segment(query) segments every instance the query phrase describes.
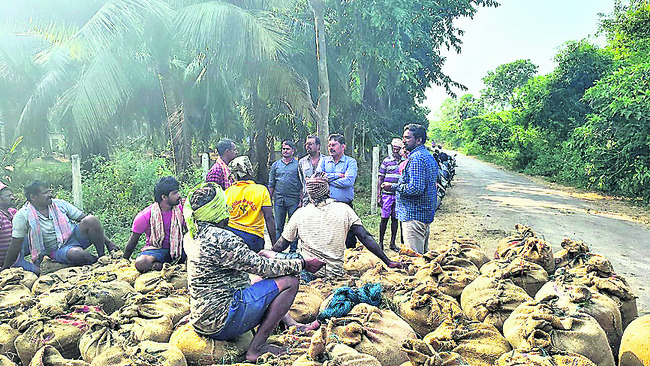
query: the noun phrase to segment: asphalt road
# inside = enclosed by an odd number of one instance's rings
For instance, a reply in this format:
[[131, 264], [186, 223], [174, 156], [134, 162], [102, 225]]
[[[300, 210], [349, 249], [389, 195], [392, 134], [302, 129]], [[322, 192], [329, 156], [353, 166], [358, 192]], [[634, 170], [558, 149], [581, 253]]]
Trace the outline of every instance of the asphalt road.
[[[600, 211], [597, 200], [584, 198], [537, 183], [523, 175], [506, 171], [475, 159], [458, 154], [457, 158], [458, 166], [453, 188], [449, 190], [449, 201], [462, 206], [463, 211], [471, 213], [473, 225], [480, 226], [482, 231], [494, 234], [502, 238], [504, 233], [513, 233], [515, 223], [521, 223], [529, 226], [552, 245], [554, 251], [561, 249], [560, 242], [566, 237], [576, 240], [581, 240], [588, 244], [592, 252], [602, 254], [610, 259], [616, 272], [626, 278], [638, 297], [637, 304], [640, 313], [650, 313], [650, 230], [642, 224], [638, 223], [623, 215]], [[495, 238], [488, 247], [488, 256], [493, 253]], [[447, 197], [442, 205], [447, 204]], [[444, 220], [437, 224], [444, 225]]]

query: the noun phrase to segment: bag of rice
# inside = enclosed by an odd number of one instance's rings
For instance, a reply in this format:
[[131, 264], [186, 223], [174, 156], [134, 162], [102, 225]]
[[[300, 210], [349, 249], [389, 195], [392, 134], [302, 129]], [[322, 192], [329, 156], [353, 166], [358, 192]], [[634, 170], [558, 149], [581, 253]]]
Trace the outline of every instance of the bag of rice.
[[423, 336], [433, 331], [446, 319], [463, 314], [459, 304], [455, 299], [441, 292], [435, 285], [429, 284], [424, 284], [411, 291], [398, 291], [393, 298], [397, 313], [415, 330], [418, 335]]
[[233, 340], [227, 341], [219, 341], [206, 336], [201, 335], [196, 332], [191, 324], [185, 324], [178, 328], [171, 336], [169, 343], [179, 349], [189, 363], [195, 365], [211, 365], [217, 363], [232, 363], [244, 361], [247, 352], [253, 337], [250, 331]]
[[619, 366], [645, 366], [650, 365], [650, 315], [645, 315], [636, 319], [629, 324], [625, 330], [620, 347], [619, 360]]
[[481, 274], [500, 279], [510, 279], [516, 285], [524, 289], [529, 296], [534, 297], [537, 292], [544, 284], [548, 282], [548, 274], [540, 265], [527, 261], [522, 258], [513, 258], [502, 260], [494, 260], [487, 263], [481, 268]]

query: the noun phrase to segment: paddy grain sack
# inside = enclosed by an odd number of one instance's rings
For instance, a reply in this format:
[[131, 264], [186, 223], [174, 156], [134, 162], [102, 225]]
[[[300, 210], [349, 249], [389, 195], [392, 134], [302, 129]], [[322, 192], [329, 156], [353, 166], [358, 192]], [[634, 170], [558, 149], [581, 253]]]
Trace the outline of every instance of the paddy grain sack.
[[12, 360], [7, 357], [3, 355], [0, 355], [0, 366], [14, 366], [16, 365]]
[[397, 292], [392, 300], [396, 308], [399, 315], [403, 319], [422, 337], [436, 329], [444, 320], [463, 314], [460, 306], [454, 298], [443, 293], [435, 286], [431, 284], [424, 284], [411, 291]]
[[113, 347], [95, 358], [91, 365], [94, 366], [145, 366], [187, 366], [187, 363], [182, 353], [174, 346], [169, 344], [150, 341], [145, 341], [135, 346], [123, 348], [124, 347]]
[[513, 247], [519, 246], [527, 238], [532, 237], [536, 237], [536, 234], [531, 228], [521, 224], [515, 224], [516, 234], [502, 239], [498, 242], [494, 257], [496, 259], [504, 258], [511, 249]]
[[557, 351], [550, 353], [544, 350], [538, 349], [532, 350], [517, 350], [504, 354], [496, 361], [495, 366], [522, 366], [526, 365], [533, 366], [597, 366], [587, 358], [579, 354]]
[[45, 346], [37, 351], [28, 366], [89, 366], [90, 364], [84, 361], [78, 360], [67, 359], [63, 357], [57, 349], [51, 346]]
[[110, 315], [124, 305], [124, 301], [123, 297], [128, 293], [136, 291], [128, 282], [118, 280], [116, 274], [108, 274], [96, 276], [90, 275], [82, 277], [66, 295], [66, 302], [70, 305], [83, 305], [100, 306], [105, 313]]
[[483, 264], [487, 263], [489, 259], [482, 249], [477, 243], [465, 242], [465, 243], [457, 241], [457, 239], [452, 239], [448, 244], [444, 244], [436, 248], [433, 252], [440, 254], [445, 253], [450, 253], [457, 257], [471, 261], [475, 265], [477, 269], [481, 268]]
[[33, 298], [31, 291], [25, 285], [21, 284], [17, 284], [13, 285], [7, 285], [3, 286], [0, 290], [0, 309], [8, 309], [18, 307], [24, 302]]
[[22, 334], [15, 339], [15, 347], [23, 365], [28, 365], [33, 357], [39, 349], [45, 346], [52, 346], [58, 350], [64, 358], [73, 359], [80, 357], [78, 343], [81, 336], [87, 329], [87, 324], [82, 322], [77, 323], [56, 319], [45, 322], [40, 321], [33, 324]]
[[115, 312], [112, 316], [118, 326], [118, 330], [119, 336], [125, 339], [128, 345], [133, 345], [146, 340], [157, 342], [166, 343], [171, 335], [173, 328], [171, 320], [168, 316], [157, 312], [151, 312], [143, 307], [133, 306], [124, 306], [119, 311]]
[[516, 257], [520, 257], [530, 262], [538, 264], [544, 268], [548, 274], [552, 274], [555, 269], [555, 261], [550, 244], [540, 238], [532, 237], [528, 237], [518, 244], [510, 247], [506, 250], [499, 254], [498, 258], [494, 259], [507, 259]]
[[365, 248], [362, 244], [358, 244], [355, 248], [344, 250], [344, 268], [350, 275], [359, 277], [368, 270], [375, 267], [377, 264], [381, 264], [381, 260]]
[[176, 290], [187, 288], [187, 272], [184, 264], [174, 265], [170, 265], [169, 263], [165, 263], [162, 270], [158, 271], [150, 271], [138, 277], [135, 282], [134, 287], [136, 291], [145, 294], [161, 286], [170, 285]]
[[541, 348], [549, 351], [552, 347], [566, 352], [577, 353], [589, 358], [595, 364], [601, 366], [614, 366], [614, 360], [612, 352], [609, 346], [606, 334], [594, 318], [588, 315], [580, 314], [567, 314], [565, 310], [556, 306], [551, 299], [544, 299], [540, 301], [533, 301], [522, 304], [514, 311], [504, 324], [504, 335], [513, 347], [517, 349]]
[[305, 353], [292, 363], [292, 366], [321, 366], [325, 365], [348, 366], [381, 366], [381, 364], [377, 359], [370, 355], [357, 352], [355, 349], [340, 343], [333, 343], [327, 344], [324, 337], [319, 337], [317, 332], [316, 337], [320, 338], [322, 344], [315, 347], [313, 343], [311, 349], [319, 348], [318, 350], [311, 353]]
[[540, 265], [530, 262], [522, 258], [513, 258], [502, 260], [494, 260], [487, 263], [481, 268], [481, 274], [502, 279], [508, 279], [512, 280], [514, 284], [524, 289], [529, 296], [534, 297], [537, 292], [544, 284], [548, 282], [548, 274]]
[[310, 286], [300, 286], [299, 290], [288, 312], [289, 315], [295, 320], [300, 323], [310, 323], [316, 320], [319, 313], [319, 309], [324, 299], [320, 291], [317, 289]]
[[179, 349], [189, 364], [201, 365], [224, 364], [240, 362], [245, 360], [245, 355], [249, 347], [253, 337], [250, 331], [230, 341], [219, 341], [206, 336], [198, 335], [191, 324], [185, 324], [178, 328], [172, 335], [170, 339], [169, 344]]
[[644, 315], [631, 322], [625, 330], [622, 339], [619, 355], [619, 366], [646, 366], [650, 365], [650, 315]]
[[456, 298], [460, 297], [463, 290], [467, 285], [477, 278], [479, 274], [475, 267], [471, 269], [454, 265], [446, 265], [442, 266], [436, 262], [431, 262], [421, 268], [415, 275], [416, 280], [422, 283], [430, 283], [438, 287], [443, 293]]
[[483, 275], [480, 276], [465, 288], [461, 296], [461, 307], [469, 319], [493, 325], [500, 331], [502, 331], [504, 322], [519, 305], [532, 299], [521, 287], [517, 286], [509, 279], [500, 279]]
[[403, 320], [391, 311], [387, 310], [381, 310], [373, 306], [361, 303], [355, 306], [347, 317], [333, 318], [327, 323], [327, 333], [341, 342], [353, 348], [358, 352], [368, 354], [374, 357], [384, 366], [398, 365], [409, 360], [401, 347], [404, 340], [418, 337], [412, 328]]
[[400, 366], [465, 366], [469, 364], [459, 355], [453, 352], [437, 352], [423, 340], [415, 339], [407, 339], [403, 344], [403, 349], [407, 354], [409, 361]]
[[382, 292], [389, 296], [392, 294], [397, 287], [405, 282], [408, 276], [405, 271], [388, 268], [382, 264], [377, 264], [375, 267], [365, 272], [360, 279], [363, 284], [370, 283], [381, 283], [382, 287]]
[[27, 271], [22, 268], [18, 267], [19, 268], [10, 268], [3, 270], [0, 274], [0, 288], [3, 288], [7, 285], [16, 285], [21, 284], [25, 286], [31, 290], [35, 281], [39, 278], [37, 275], [29, 271]]
[[0, 355], [5, 355], [5, 356], [16, 353], [16, 350], [14, 344], [15, 339], [20, 335], [19, 331], [13, 328], [8, 324], [0, 324]]

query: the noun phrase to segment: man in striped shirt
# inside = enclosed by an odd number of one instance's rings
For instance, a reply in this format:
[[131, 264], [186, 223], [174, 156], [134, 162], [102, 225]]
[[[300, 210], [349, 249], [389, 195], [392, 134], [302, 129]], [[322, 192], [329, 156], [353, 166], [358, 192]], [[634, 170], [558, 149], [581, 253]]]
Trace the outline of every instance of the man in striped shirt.
[[395, 192], [380, 188], [383, 182], [394, 183], [398, 183], [400, 176], [399, 165], [403, 159], [400, 153], [403, 146], [403, 141], [399, 138], [395, 138], [391, 141], [392, 155], [385, 158], [382, 162], [379, 168], [378, 181], [378, 205], [381, 209], [381, 215], [379, 239], [379, 246], [384, 249], [383, 242], [388, 223], [389, 217], [391, 220], [391, 234], [390, 249], [397, 251], [396, 242], [395, 244], [398, 225], [395, 209], [396, 203]]

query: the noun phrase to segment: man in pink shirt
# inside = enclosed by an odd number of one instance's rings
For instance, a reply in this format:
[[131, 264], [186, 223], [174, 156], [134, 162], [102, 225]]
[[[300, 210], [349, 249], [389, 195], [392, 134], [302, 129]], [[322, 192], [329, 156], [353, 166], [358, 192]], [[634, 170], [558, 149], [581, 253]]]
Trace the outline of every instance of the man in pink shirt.
[[185, 258], [182, 241], [186, 226], [182, 213], [182, 208], [180, 204], [179, 183], [174, 177], [164, 177], [159, 180], [154, 189], [154, 197], [156, 202], [136, 215], [133, 223], [131, 235], [124, 251], [124, 258], [130, 258], [142, 234], [146, 235], [146, 243], [135, 262], [135, 267], [142, 273], [154, 270], [162, 270], [163, 263], [182, 262]]

